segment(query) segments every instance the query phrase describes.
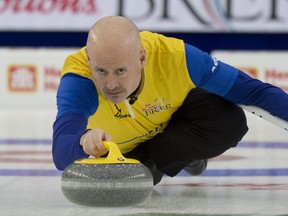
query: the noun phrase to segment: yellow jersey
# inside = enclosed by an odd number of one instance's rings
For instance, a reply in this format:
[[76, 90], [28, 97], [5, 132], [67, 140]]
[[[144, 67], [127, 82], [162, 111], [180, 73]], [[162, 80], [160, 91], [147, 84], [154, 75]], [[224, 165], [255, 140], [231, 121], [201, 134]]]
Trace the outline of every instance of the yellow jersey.
[[[112, 136], [112, 140], [117, 143], [122, 153], [126, 153], [132, 150], [140, 143], [148, 139], [152, 138], [157, 134], [163, 132], [169, 121], [172, 115], [182, 104], [190, 90], [195, 87], [191, 80], [186, 66], [186, 62], [184, 42], [178, 39], [168, 37], [155, 33], [145, 31], [140, 33], [143, 48], [146, 50], [146, 65], [144, 69], [144, 86], [136, 102], [131, 106], [126, 100], [118, 104], [114, 104], [110, 102], [98, 92], [98, 107], [95, 113], [88, 120], [87, 128], [101, 128]], [[62, 76], [68, 73], [74, 73], [92, 80], [91, 70], [89, 68], [85, 48], [85, 46], [77, 52], [69, 56], [65, 61], [62, 72]]]

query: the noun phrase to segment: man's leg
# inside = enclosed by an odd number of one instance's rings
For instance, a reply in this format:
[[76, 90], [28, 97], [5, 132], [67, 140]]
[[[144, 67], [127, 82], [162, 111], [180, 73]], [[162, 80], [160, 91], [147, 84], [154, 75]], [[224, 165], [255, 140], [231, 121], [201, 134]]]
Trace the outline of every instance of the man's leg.
[[126, 154], [124, 154], [125, 157], [130, 158], [136, 159], [138, 160], [149, 169], [153, 177], [153, 185], [154, 185], [158, 184], [161, 180], [164, 174], [158, 170], [153, 160], [148, 157], [148, 145], [144, 144], [145, 145], [141, 144], [134, 149], [130, 152]]
[[191, 90], [182, 106], [175, 112], [165, 131], [147, 142], [149, 150], [149, 157], [153, 160], [160, 171], [170, 176], [174, 176], [189, 164], [196, 160], [201, 160], [211, 158], [220, 155], [230, 148], [236, 146], [248, 130], [246, 123], [246, 116], [241, 108], [220, 97], [198, 88]]
[[[174, 113], [171, 120], [163, 133], [159, 134], [152, 139], [140, 144], [140, 145], [128, 154], [128, 156], [135, 157], [145, 164], [144, 160], [153, 161], [153, 165], [155, 164], [159, 173], [164, 173], [170, 176], [174, 176], [179, 172], [190, 164], [198, 160], [202, 160], [218, 156], [230, 148], [236, 146], [248, 130], [246, 123], [246, 118], [242, 109], [222, 98], [198, 88], [191, 90], [182, 106]], [[156, 172], [156, 177], [158, 172]]]

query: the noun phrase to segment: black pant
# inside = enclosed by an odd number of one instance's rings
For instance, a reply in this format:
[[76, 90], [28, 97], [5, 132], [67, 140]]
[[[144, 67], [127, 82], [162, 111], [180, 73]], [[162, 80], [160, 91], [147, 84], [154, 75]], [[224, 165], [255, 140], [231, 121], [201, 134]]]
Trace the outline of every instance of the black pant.
[[199, 88], [194, 88], [187, 96], [183, 104], [173, 115], [169, 123], [164, 132], [157, 135], [153, 138], [142, 143], [126, 155], [126, 157], [136, 158], [146, 165], [151, 168], [154, 164], [158, 170], [170, 176], [174, 176], [190, 163], [196, 160], [212, 158], [220, 155], [230, 148], [235, 146], [241, 140], [248, 130], [246, 123], [246, 117], [242, 109], [236, 105], [220, 97]]

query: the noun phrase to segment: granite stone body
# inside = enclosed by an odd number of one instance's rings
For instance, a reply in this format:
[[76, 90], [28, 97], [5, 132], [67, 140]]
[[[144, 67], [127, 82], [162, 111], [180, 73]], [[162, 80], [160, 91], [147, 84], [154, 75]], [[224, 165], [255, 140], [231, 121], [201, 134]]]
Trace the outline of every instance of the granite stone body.
[[146, 201], [151, 195], [153, 188], [153, 178], [151, 173], [147, 167], [140, 163], [138, 164], [79, 164], [73, 163], [66, 168], [62, 174], [61, 183], [61, 188], [64, 195], [68, 200], [76, 204], [88, 206], [105, 207], [115, 207], [135, 205]]

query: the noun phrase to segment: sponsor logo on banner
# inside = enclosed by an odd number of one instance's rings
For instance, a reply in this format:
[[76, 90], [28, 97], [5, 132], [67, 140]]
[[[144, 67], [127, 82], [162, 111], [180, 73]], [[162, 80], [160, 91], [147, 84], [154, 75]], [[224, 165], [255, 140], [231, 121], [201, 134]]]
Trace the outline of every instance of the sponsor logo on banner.
[[68, 12], [72, 14], [91, 14], [96, 12], [96, 1], [94, 0], [39, 0], [4, 0], [0, 2], [0, 13], [11, 12], [17, 14], [23, 13], [32, 14], [38, 13], [44, 15], [50, 14], [56, 12]]
[[46, 106], [55, 108], [56, 102], [56, 94], [60, 81], [61, 68], [67, 56], [79, 49], [64, 48], [0, 48], [0, 69], [3, 73], [3, 79], [0, 79], [0, 94], [5, 103], [0, 104], [0, 107], [9, 107], [21, 104], [22, 107]]
[[13, 92], [35, 92], [37, 89], [37, 69], [35, 65], [10, 65], [8, 68], [7, 72], [7, 76], [8, 80], [7, 83], [8, 87], [8, 91]]
[[236, 68], [238, 68], [238, 69], [246, 73], [252, 77], [258, 79], [259, 79], [259, 72], [257, 68], [257, 67], [241, 66]]
[[158, 31], [220, 32], [288, 32], [288, 0], [237, 0], [204, 0], [200, 1], [188, 0], [0, 0], [0, 20], [5, 20], [5, 22], [0, 22], [0, 29], [22, 30], [61, 30], [67, 31], [72, 30], [87, 31], [95, 21], [104, 16], [113, 15], [125, 16], [131, 19], [138, 25], [140, 29]]
[[52, 91], [56, 92], [57, 91], [60, 80], [61, 70], [58, 68], [46, 66], [44, 68], [44, 91]]
[[264, 72], [265, 74], [265, 80], [270, 83], [279, 87], [285, 91], [288, 92], [288, 69], [286, 70], [281, 70], [273, 68], [266, 68]]

